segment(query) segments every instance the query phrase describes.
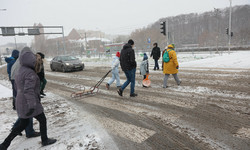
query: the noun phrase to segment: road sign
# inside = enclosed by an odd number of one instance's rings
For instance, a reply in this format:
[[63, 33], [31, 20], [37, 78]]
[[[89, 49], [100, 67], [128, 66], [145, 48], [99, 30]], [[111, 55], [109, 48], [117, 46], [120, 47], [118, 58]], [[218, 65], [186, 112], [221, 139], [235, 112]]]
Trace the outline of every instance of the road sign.
[[14, 36], [15, 34], [15, 32], [14, 27], [3, 27], [1, 28], [2, 32], [2, 35], [5, 36]]
[[28, 35], [40, 35], [40, 32], [38, 28], [36, 29], [28, 29]]

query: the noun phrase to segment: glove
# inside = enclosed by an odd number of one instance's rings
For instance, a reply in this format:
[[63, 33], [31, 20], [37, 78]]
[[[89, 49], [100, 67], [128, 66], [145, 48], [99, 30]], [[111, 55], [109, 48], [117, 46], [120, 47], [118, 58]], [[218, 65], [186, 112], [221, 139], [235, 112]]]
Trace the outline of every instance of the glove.
[[29, 112], [25, 115], [28, 116], [29, 116], [33, 114], [34, 110], [34, 108], [30, 108], [32, 109], [29, 109]]
[[179, 69], [179, 66], [177, 66], [176, 69]]

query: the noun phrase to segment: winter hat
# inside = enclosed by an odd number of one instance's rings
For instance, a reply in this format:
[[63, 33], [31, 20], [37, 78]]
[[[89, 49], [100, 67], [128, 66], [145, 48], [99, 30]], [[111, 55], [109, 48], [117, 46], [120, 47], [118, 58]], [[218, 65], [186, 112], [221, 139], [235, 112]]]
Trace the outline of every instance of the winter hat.
[[131, 38], [128, 42], [128, 44], [133, 45], [134, 45], [134, 42]]
[[143, 61], [148, 59], [148, 57], [146, 53], [144, 53]]
[[175, 48], [175, 45], [174, 44], [170, 44], [169, 46], [168, 44], [168, 48]]
[[120, 52], [116, 52], [116, 56], [119, 57], [120, 57]]
[[40, 52], [36, 53], [41, 56], [42, 59], [46, 58], [44, 57], [46, 56], [42, 53]]
[[11, 56], [16, 59], [19, 57], [19, 51], [15, 49], [12, 51], [12, 55]]

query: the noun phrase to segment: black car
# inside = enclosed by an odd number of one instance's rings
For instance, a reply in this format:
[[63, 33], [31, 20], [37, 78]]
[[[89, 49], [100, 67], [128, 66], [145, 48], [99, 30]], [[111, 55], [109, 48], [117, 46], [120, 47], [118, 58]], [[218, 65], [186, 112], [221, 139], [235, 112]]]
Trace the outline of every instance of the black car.
[[50, 67], [52, 71], [60, 71], [65, 72], [70, 71], [83, 70], [84, 68], [84, 63], [74, 56], [57, 56], [53, 58], [50, 63]]

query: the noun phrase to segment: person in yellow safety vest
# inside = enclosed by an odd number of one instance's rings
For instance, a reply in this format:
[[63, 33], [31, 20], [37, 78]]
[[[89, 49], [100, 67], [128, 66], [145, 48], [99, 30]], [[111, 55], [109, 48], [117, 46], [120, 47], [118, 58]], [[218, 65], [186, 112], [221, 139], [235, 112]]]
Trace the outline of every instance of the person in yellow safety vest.
[[165, 52], [168, 52], [169, 56], [169, 62], [166, 62], [162, 61], [162, 64], [163, 72], [165, 75], [164, 77], [163, 88], [167, 88], [168, 87], [167, 85], [167, 81], [169, 77], [170, 74], [172, 74], [178, 86], [179, 84], [180, 86], [181, 82], [178, 77], [177, 72], [178, 74], [179, 65], [177, 60], [177, 56], [175, 50], [174, 52], [175, 45], [173, 44], [169, 44], [171, 45], [168, 45], [165, 49], [162, 54], [162, 59]]

